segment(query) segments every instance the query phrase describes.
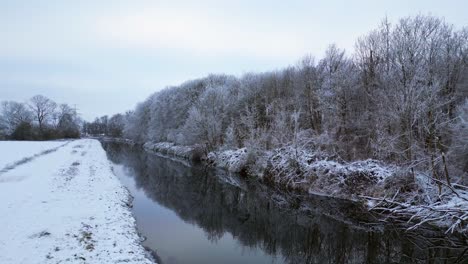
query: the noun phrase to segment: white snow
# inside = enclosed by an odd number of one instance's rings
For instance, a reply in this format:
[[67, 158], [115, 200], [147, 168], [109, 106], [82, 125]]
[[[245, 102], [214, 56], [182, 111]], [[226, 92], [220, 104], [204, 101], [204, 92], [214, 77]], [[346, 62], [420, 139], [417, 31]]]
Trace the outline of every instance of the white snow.
[[229, 150], [214, 152], [210, 152], [207, 156], [206, 160], [214, 166], [226, 169], [232, 172], [239, 172], [244, 169], [247, 163], [248, 157], [248, 153], [246, 148], [242, 148], [235, 150]]
[[351, 162], [340, 162], [329, 160], [326, 154], [319, 151], [314, 151], [306, 149], [295, 149], [291, 146], [270, 151], [260, 152], [255, 154], [255, 164], [249, 161], [249, 152], [247, 148], [211, 152], [207, 155], [206, 160], [212, 166], [223, 168], [233, 172], [239, 172], [245, 169], [255, 176], [262, 177], [265, 172], [272, 176], [273, 180], [281, 185], [288, 185], [306, 190], [310, 193], [318, 193], [338, 196], [342, 195], [349, 196], [343, 192], [343, 188], [347, 188], [349, 192], [350, 187], [346, 179], [349, 176], [356, 178], [349, 183], [353, 184], [362, 179], [362, 184], [370, 184], [372, 185], [383, 184], [387, 178], [392, 176], [396, 169], [394, 166], [386, 165], [381, 162], [374, 160], [367, 160]]
[[19, 161], [25, 158], [34, 157], [32, 156], [38, 155], [42, 152], [53, 149], [57, 147], [66, 143], [66, 141], [0, 141], [0, 170], [4, 169], [5, 167], [10, 166]]
[[[136, 230], [135, 221], [128, 206], [129, 202], [129, 194], [112, 172], [111, 165], [98, 141], [87, 139], [73, 141], [53, 152], [39, 156], [0, 175], [0, 225], [2, 229], [0, 240], [0, 263], [117, 263], [121, 262], [140, 263], [150, 263]], [[0, 156], [4, 165], [46, 149], [62, 144], [65, 142], [1, 142]], [[4, 158], [14, 151], [16, 156], [5, 162]]]

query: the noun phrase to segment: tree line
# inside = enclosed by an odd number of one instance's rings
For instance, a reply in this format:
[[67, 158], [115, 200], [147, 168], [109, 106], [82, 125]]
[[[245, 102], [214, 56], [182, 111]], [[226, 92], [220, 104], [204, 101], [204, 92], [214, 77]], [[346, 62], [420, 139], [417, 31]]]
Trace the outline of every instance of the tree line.
[[84, 122], [82, 130], [86, 135], [93, 136], [106, 136], [110, 137], [119, 138], [123, 136], [123, 132], [125, 124], [125, 116], [121, 114], [115, 114], [109, 118], [107, 115], [97, 118], [92, 122]]
[[227, 75], [211, 75], [202, 79], [194, 80], [156, 92], [124, 116], [123, 136], [142, 143], [148, 141], [167, 141], [185, 145], [200, 145], [207, 151], [233, 149], [244, 147], [264, 151], [290, 146], [324, 151], [341, 160], [376, 159], [409, 167], [430, 168], [435, 179], [443, 179], [453, 172], [458, 175], [468, 172], [468, 28], [458, 29], [437, 17], [420, 15], [401, 19], [392, 25], [386, 18], [378, 27], [356, 41], [354, 53], [349, 54], [335, 45], [330, 45], [322, 59], [318, 60], [311, 56], [306, 56], [295, 65], [271, 72], [246, 74], [239, 78]]
[[52, 100], [42, 95], [36, 95], [25, 103], [13, 101], [2, 101], [0, 107], [0, 139], [25, 140], [46, 140], [62, 138], [80, 138], [80, 127], [81, 121], [75, 109], [66, 104], [58, 104]]

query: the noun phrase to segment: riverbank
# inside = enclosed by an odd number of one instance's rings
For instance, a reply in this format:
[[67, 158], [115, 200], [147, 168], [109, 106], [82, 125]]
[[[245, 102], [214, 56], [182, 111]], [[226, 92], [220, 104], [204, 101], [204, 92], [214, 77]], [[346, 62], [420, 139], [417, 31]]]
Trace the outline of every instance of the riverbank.
[[325, 153], [287, 147], [268, 151], [255, 151], [246, 148], [211, 152], [206, 155], [200, 155], [200, 148], [187, 146], [178, 146], [172, 143], [164, 142], [155, 143], [147, 142], [142, 147], [147, 150], [190, 160], [194, 156], [206, 164], [257, 179], [266, 184], [289, 191], [305, 194], [317, 194], [358, 201], [365, 205], [367, 209], [383, 220], [395, 223], [401, 223], [409, 229], [414, 229], [423, 225], [431, 225], [436, 228], [440, 228], [449, 233], [459, 233], [468, 237], [468, 189], [461, 185], [449, 186], [441, 182], [443, 192], [440, 196], [438, 191], [439, 187], [430, 176], [423, 172], [412, 173], [407, 169], [374, 160], [368, 160], [351, 162], [337, 161]]
[[[156, 251], [162, 263], [196, 264], [215, 263], [256, 263], [260, 264], [283, 263], [342, 263], [344, 259], [354, 263], [457, 263], [464, 263], [461, 256], [467, 244], [453, 236], [448, 236], [434, 229], [402, 230], [394, 225], [369, 224], [373, 219], [359, 204], [342, 199], [313, 195], [299, 195], [294, 192], [286, 192], [252, 179], [221, 169], [213, 168], [166, 155], [146, 151], [141, 148], [113, 142], [101, 142], [110, 160], [115, 163], [115, 172], [135, 198], [132, 210], [137, 221], [139, 231], [147, 238], [142, 245]], [[426, 244], [428, 240], [435, 244]]]
[[130, 211], [131, 201], [129, 194], [112, 172], [111, 164], [107, 159], [106, 154], [97, 140], [85, 139], [66, 142], [33, 142], [37, 145], [43, 143], [45, 147], [28, 147], [26, 142], [0, 142], [1, 156], [7, 156], [9, 152], [16, 152], [15, 160], [8, 161], [0, 175], [0, 216], [0, 224], [3, 228], [0, 244], [0, 263], [59, 263], [63, 262], [80, 263], [115, 263], [120, 262], [143, 263], [153, 263], [140, 243], [140, 239], [136, 230], [135, 221]]

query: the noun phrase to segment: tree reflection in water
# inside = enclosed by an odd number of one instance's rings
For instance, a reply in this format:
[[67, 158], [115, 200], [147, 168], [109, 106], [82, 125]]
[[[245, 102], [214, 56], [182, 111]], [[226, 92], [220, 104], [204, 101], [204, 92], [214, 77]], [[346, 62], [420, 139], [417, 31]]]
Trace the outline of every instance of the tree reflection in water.
[[180, 162], [152, 154], [123, 144], [102, 142], [110, 160], [131, 170], [138, 187], [143, 189], [147, 196], [156, 202], [172, 210], [183, 220], [201, 227], [205, 232], [209, 240], [215, 242], [228, 232], [243, 246], [249, 248], [259, 248], [268, 254], [282, 256], [286, 263], [443, 263], [462, 263], [467, 260], [465, 250], [467, 244], [458, 240], [448, 240], [444, 235], [434, 231], [402, 232], [395, 228], [379, 226], [371, 229], [368, 224], [358, 224], [366, 221], [368, 217], [357, 205], [343, 200], [320, 197], [307, 198], [297, 197], [272, 190], [254, 182], [249, 182], [238, 177], [219, 170], [207, 169], [199, 165], [188, 166]]

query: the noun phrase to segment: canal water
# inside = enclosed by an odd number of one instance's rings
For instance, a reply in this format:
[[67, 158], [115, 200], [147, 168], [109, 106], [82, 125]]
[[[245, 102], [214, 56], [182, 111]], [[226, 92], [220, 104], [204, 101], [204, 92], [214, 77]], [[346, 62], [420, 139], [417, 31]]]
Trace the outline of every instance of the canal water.
[[137, 223], [138, 230], [145, 239], [143, 245], [155, 254], [160, 264], [260, 263], [418, 263], [466, 263], [465, 242], [455, 241], [438, 232], [427, 230], [412, 232], [404, 232], [396, 228], [378, 224], [357, 205], [347, 201], [317, 196], [304, 198], [274, 190], [254, 181], [250, 181], [229, 173], [145, 152], [139, 148], [119, 143], [101, 142], [114, 166], [114, 172], [134, 197], [132, 210]]

